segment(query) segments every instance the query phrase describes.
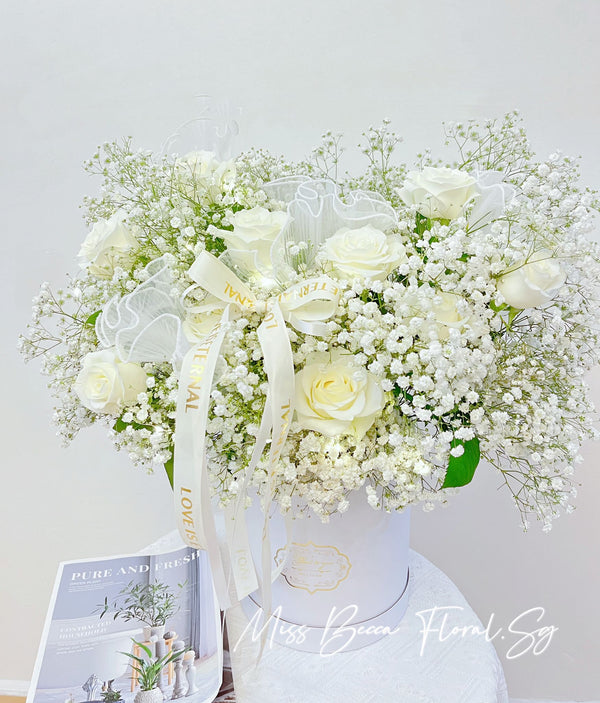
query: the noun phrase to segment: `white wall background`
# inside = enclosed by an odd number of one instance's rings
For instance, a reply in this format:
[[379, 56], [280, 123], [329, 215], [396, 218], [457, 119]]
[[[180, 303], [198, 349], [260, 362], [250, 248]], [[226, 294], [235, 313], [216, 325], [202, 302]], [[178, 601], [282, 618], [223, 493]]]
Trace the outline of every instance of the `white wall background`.
[[[2, 545], [0, 679], [29, 679], [58, 560], [136, 550], [172, 528], [172, 514], [166, 480], [159, 474], [149, 479], [129, 466], [126, 456], [115, 456], [102, 433], [87, 432], [68, 450], [61, 449], [50, 424], [52, 403], [34, 364], [24, 368], [14, 349], [17, 334], [23, 330], [30, 313], [29, 301], [43, 279], [59, 284], [65, 272], [75, 270], [74, 257], [85, 232], [78, 206], [83, 195], [97, 188], [79, 166], [102, 140], [132, 134], [140, 146], [155, 148], [181, 123], [193, 115], [195, 93], [212, 93], [244, 108], [239, 148], [255, 143], [296, 158], [308, 152], [326, 128], [347, 132], [352, 145], [363, 129], [387, 116], [407, 139], [403, 153], [408, 161], [420, 147], [442, 145], [440, 121], [495, 116], [519, 106], [537, 151], [543, 156], [558, 147], [571, 154], [583, 154], [583, 176], [590, 185], [600, 188], [599, 95], [598, 86], [600, 1], [594, 0], [440, 0], [408, 3], [404, 0], [306, 0], [294, 3], [277, 0], [143, 0], [21, 0], [17, 4], [2, 0], [0, 93], [2, 97], [0, 170], [3, 343], [2, 352]], [[513, 697], [588, 698], [599, 697], [598, 650], [600, 575], [598, 541], [598, 447], [588, 447], [579, 475], [583, 484], [576, 513], [560, 520], [548, 537], [535, 527], [524, 536], [507, 493], [495, 490], [500, 481], [486, 467], [449, 507], [430, 514], [415, 513], [412, 545], [444, 569], [458, 584], [485, 623], [494, 612], [496, 625], [505, 626], [522, 611], [540, 605], [546, 608], [544, 623], [561, 627], [546, 653], [503, 662]]]

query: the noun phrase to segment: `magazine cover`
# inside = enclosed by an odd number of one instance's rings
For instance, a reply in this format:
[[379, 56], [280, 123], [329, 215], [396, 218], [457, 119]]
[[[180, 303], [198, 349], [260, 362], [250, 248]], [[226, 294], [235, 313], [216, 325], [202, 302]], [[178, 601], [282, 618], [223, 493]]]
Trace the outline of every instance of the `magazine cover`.
[[59, 568], [40, 646], [27, 703], [80, 703], [84, 702], [115, 703], [146, 703], [174, 698], [185, 698], [196, 703], [207, 703], [215, 699], [222, 684], [223, 644], [220, 615], [214, 593], [210, 568], [206, 552], [184, 547], [173, 551], [151, 555], [133, 555], [62, 563]]

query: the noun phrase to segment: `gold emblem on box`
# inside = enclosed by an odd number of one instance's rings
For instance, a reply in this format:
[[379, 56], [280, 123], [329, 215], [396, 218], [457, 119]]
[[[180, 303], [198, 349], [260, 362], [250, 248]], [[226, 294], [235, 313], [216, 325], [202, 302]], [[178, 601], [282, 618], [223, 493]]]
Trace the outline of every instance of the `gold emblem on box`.
[[[348, 576], [352, 565], [349, 558], [332, 545], [318, 545], [312, 542], [302, 543], [292, 542], [289, 551], [289, 559], [281, 574], [291, 587], [303, 589], [313, 594], [319, 591], [328, 591], [335, 590]], [[279, 565], [286, 556], [287, 549], [283, 548], [278, 550], [275, 556], [275, 562]]]

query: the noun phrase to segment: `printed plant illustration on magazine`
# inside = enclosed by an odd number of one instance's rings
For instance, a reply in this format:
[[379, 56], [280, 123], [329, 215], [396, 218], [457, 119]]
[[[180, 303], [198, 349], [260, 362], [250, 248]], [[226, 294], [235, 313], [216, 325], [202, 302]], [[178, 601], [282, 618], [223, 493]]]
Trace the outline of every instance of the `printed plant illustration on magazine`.
[[63, 563], [59, 571], [28, 699], [29, 703], [80, 703], [85, 701], [139, 703], [145, 699], [143, 694], [157, 692], [161, 699], [174, 695], [199, 703], [212, 702], [219, 690], [222, 678], [222, 653], [221, 624], [206, 553], [186, 547], [171, 552], [151, 555], [136, 555]]

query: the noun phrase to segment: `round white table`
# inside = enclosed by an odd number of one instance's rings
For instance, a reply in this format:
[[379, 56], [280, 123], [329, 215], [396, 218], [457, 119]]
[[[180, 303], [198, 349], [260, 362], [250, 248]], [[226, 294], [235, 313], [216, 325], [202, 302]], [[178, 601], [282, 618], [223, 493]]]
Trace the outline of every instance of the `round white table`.
[[356, 651], [342, 651], [326, 657], [319, 654], [297, 651], [275, 643], [267, 643], [258, 665], [258, 642], [248, 635], [248, 618], [239, 604], [227, 612], [227, 622], [237, 703], [396, 703], [508, 703], [509, 699], [502, 667], [492, 644], [486, 640], [481, 623], [458, 589], [446, 575], [414, 550], [410, 562], [410, 598], [406, 614], [394, 633]]

